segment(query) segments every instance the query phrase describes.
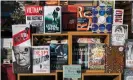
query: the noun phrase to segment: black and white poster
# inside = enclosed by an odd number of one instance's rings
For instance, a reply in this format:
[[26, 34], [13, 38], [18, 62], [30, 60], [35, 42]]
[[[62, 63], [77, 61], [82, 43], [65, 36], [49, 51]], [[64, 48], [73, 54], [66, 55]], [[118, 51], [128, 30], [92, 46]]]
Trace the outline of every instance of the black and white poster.
[[128, 39], [128, 25], [124, 24], [125, 25], [113, 25], [112, 30], [112, 45], [115, 46], [123, 46], [125, 44], [125, 40]]
[[126, 68], [133, 68], [133, 39], [128, 39], [126, 42], [125, 50], [126, 58]]
[[30, 51], [31, 53], [31, 48], [29, 47], [23, 47], [17, 46], [13, 46], [12, 49], [12, 53], [13, 67], [13, 72], [16, 73], [30, 73], [31, 71], [31, 61], [30, 56], [31, 58], [30, 54], [31, 56]]

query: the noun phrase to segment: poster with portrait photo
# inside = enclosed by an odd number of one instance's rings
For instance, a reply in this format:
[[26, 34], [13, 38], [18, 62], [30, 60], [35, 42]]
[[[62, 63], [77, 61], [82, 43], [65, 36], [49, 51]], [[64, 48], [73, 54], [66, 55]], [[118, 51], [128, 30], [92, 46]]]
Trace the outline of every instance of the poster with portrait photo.
[[12, 49], [12, 53], [13, 67], [13, 72], [16, 73], [31, 73], [32, 69], [31, 71], [31, 48], [29, 47], [23, 47], [17, 46], [13, 46]]
[[125, 58], [126, 61], [126, 68], [133, 68], [133, 39], [130, 39], [126, 40], [125, 49], [126, 60]]
[[128, 25], [126, 24], [122, 24], [124, 25], [113, 25], [112, 30], [111, 40], [111, 44], [114, 46], [124, 46], [126, 38], [127, 40], [128, 38]]

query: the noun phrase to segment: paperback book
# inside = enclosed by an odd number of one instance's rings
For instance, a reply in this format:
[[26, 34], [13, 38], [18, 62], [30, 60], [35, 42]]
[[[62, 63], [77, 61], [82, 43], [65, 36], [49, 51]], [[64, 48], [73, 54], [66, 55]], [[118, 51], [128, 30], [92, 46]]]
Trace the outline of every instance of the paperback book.
[[58, 44], [52, 43], [50, 45], [50, 57], [51, 55], [50, 59], [51, 65], [50, 66], [51, 70], [63, 70], [63, 65], [67, 65], [68, 63], [68, 44], [60, 44], [62, 43]]
[[81, 69], [81, 65], [63, 65], [63, 80], [81, 80], [81, 71], [82, 73]]
[[124, 69], [124, 80], [133, 80], [133, 69]]
[[44, 6], [44, 13], [45, 11], [44, 16], [44, 33], [61, 33], [62, 27], [61, 20], [62, 22], [61, 16], [62, 18], [61, 10], [61, 6]]
[[126, 59], [125, 57], [126, 62], [126, 66], [124, 67], [131, 69], [129, 68], [133, 68], [133, 39], [128, 39], [126, 42], [125, 49], [125, 53]]
[[73, 50], [72, 48], [73, 52], [72, 57], [73, 61], [72, 59], [73, 62], [71, 63], [76, 64], [80, 64], [82, 69], [88, 69], [88, 43], [80, 43], [76, 44], [78, 43], [73, 43]]
[[114, 9], [114, 15], [113, 13], [114, 17], [113, 15], [114, 19], [113, 17], [114, 21], [113, 19], [113, 24], [118, 25], [123, 25], [123, 21], [124, 9]]
[[32, 47], [33, 61], [33, 73], [50, 73], [50, 46], [34, 46]]
[[13, 42], [13, 46], [31, 46], [30, 37], [31, 36], [30, 33], [30, 25], [28, 24], [18, 24], [16, 25], [12, 25], [12, 36]]
[[124, 24], [125, 25], [113, 25], [112, 30], [112, 40], [111, 38], [112, 42], [112, 45], [115, 46], [123, 46], [125, 43], [126, 39], [128, 39], [128, 25]]
[[106, 45], [103, 43], [104, 44], [100, 43], [102, 44], [88, 44], [88, 51], [89, 49], [88, 56], [88, 68], [91, 70], [104, 70], [105, 64], [105, 49]]
[[16, 73], [30, 73], [32, 72], [31, 68], [32, 70], [31, 66], [32, 68], [31, 63], [31, 48], [29, 47], [13, 46], [12, 53], [13, 67], [13, 72]]
[[113, 18], [113, 15], [112, 17], [113, 13], [113, 10], [111, 6], [96, 6], [98, 7], [93, 7], [92, 10], [92, 32], [97, 33], [111, 33], [112, 29], [112, 24], [113, 20], [112, 22]]
[[36, 29], [35, 33], [43, 33], [44, 32], [43, 29], [44, 31], [43, 27], [44, 29], [43, 24], [43, 7], [41, 6], [33, 5], [35, 6], [31, 5], [27, 5], [29, 6], [25, 6], [25, 10], [26, 20], [26, 24], [30, 24], [32, 27]]
[[9, 61], [12, 60], [12, 38], [2, 38], [1, 41], [1, 59], [3, 60], [4, 59], [8, 59]]
[[92, 7], [88, 6], [78, 6], [78, 7], [77, 11], [78, 9], [77, 13], [77, 30], [86, 31], [91, 31], [92, 25]]
[[123, 73], [124, 65], [124, 46], [108, 46], [110, 47], [106, 47], [106, 57], [105, 70], [106, 73]]

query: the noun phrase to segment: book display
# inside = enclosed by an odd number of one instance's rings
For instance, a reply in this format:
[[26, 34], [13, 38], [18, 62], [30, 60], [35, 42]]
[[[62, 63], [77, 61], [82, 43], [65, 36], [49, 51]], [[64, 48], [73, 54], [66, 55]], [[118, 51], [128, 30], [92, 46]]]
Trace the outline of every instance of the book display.
[[12, 24], [12, 39], [2, 39], [3, 44], [2, 44], [2, 53], [5, 55], [2, 55], [3, 60], [3, 64], [8, 64], [12, 63], [12, 72], [17, 75], [17, 80], [99, 80], [122, 80], [122, 78], [125, 80], [133, 80], [133, 39], [129, 39], [129, 30], [131, 25], [124, 23], [124, 9], [119, 9], [115, 8], [115, 0], [111, 2], [109, 0], [87, 1], [86, 2], [82, 1], [75, 1], [63, 0], [65, 1], [57, 0], [53, 1], [51, 0], [47, 0], [41, 3], [46, 5], [43, 5], [38, 4], [34, 5], [24, 5], [25, 18], [25, 23], [17, 24]]

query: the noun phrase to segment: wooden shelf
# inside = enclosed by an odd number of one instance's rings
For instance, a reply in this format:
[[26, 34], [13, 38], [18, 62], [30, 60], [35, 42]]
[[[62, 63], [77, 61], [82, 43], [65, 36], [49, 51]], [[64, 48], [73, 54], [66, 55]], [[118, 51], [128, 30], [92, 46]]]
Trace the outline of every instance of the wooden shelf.
[[[99, 78], [98, 76], [100, 76], [100, 77], [102, 76], [105, 77], [105, 76], [110, 76], [110, 77], [113, 77], [113, 80], [121, 80], [121, 73], [82, 73], [82, 80], [84, 80], [84, 78], [86, 75], [87, 77], [96, 77], [97, 76]], [[113, 76], [114, 76], [114, 77]], [[100, 79], [99, 80], [100, 80]]]
[[55, 76], [55, 80], [57, 80], [57, 74], [55, 73], [22, 73], [20, 74], [21, 73], [17, 74], [17, 80], [21, 80], [20, 77], [25, 76]]

